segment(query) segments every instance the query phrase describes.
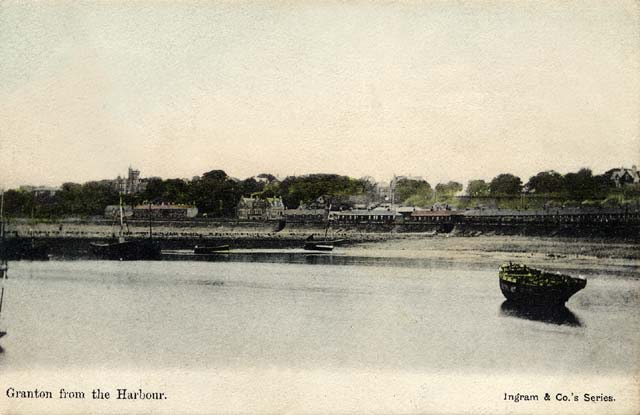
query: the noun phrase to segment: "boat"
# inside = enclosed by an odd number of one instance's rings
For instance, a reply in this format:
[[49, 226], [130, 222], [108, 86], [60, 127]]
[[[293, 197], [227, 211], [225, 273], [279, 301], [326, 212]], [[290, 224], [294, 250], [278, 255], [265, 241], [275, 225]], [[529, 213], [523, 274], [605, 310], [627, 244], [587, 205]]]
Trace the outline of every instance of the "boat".
[[194, 248], [194, 254], [212, 254], [227, 251], [231, 248], [230, 247], [229, 245], [207, 246], [202, 246], [196, 245]]
[[142, 239], [136, 239], [126, 240], [124, 237], [124, 217], [122, 203], [122, 196], [120, 196], [120, 207], [119, 211], [120, 217], [120, 231], [118, 239], [104, 243], [90, 243], [92, 253], [101, 259], [126, 261], [137, 260], [152, 260], [161, 258], [161, 248], [159, 242], [152, 239], [151, 214], [149, 217], [149, 237]]
[[45, 261], [49, 260], [48, 247], [45, 243], [37, 241], [33, 238], [27, 238], [16, 235], [15, 237], [5, 240], [5, 250], [4, 254], [8, 260], [38, 260]]
[[[328, 213], [325, 226], [324, 239], [320, 240], [316, 239], [313, 234], [308, 237], [305, 241], [303, 248], [306, 250], [321, 251], [332, 251], [336, 245], [344, 243], [345, 241], [344, 239], [340, 239], [328, 240], [327, 237], [329, 225]], [[328, 212], [332, 211], [331, 210], [331, 204], [329, 206]]]
[[112, 242], [102, 243], [91, 243], [91, 249], [94, 255], [102, 259], [113, 260], [152, 260], [161, 258], [161, 250], [158, 242], [148, 238], [149, 239], [131, 240], [120, 240]]
[[535, 269], [523, 264], [515, 264], [510, 262], [501, 266], [499, 270], [499, 283], [501, 291], [507, 300], [518, 304], [548, 306], [562, 306], [573, 295], [586, 286], [586, 279]]
[[325, 242], [319, 241], [321, 242], [306, 242], [304, 246], [305, 251], [306, 250], [325, 251], [331, 251], [334, 249], [334, 245]]

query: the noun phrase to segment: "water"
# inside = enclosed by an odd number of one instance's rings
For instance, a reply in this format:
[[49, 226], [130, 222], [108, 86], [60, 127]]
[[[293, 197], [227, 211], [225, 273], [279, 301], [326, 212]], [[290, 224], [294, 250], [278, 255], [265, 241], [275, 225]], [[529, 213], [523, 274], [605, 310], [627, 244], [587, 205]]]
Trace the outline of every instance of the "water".
[[0, 355], [0, 370], [48, 370], [74, 368], [122, 368], [141, 370], [164, 368], [230, 370], [235, 368], [346, 369], [374, 369], [418, 372], [569, 373], [634, 375], [639, 370], [640, 334], [640, 281], [635, 278], [601, 274], [589, 276], [588, 286], [568, 302], [568, 309], [554, 316], [528, 316], [506, 306], [498, 287], [496, 269], [438, 265], [413, 267], [385, 266], [378, 262], [336, 265], [297, 263], [216, 262], [163, 261], [159, 262], [111, 262], [81, 261], [11, 262], [3, 321], [8, 333], [0, 342], [4, 350]]

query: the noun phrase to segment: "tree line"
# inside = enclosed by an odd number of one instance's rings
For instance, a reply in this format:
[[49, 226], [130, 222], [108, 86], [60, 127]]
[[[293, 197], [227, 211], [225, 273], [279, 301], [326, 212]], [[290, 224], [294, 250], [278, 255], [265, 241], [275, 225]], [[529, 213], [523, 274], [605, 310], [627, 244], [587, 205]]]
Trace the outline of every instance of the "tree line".
[[[229, 176], [222, 170], [213, 170], [191, 180], [151, 178], [147, 180], [143, 191], [135, 194], [122, 194], [123, 204], [131, 206], [147, 203], [184, 204], [197, 206], [200, 215], [211, 217], [230, 218], [236, 216], [236, 208], [242, 196], [263, 198], [281, 197], [285, 206], [293, 208], [313, 203], [321, 196], [327, 203], [344, 204], [351, 195], [363, 194], [372, 191], [372, 184], [366, 180], [355, 179], [335, 174], [314, 174], [302, 176], [290, 176], [279, 182], [272, 174], [266, 173], [240, 181]], [[42, 218], [103, 216], [106, 206], [119, 204], [120, 194], [113, 184], [107, 181], [98, 182], [93, 181], [82, 184], [74, 183], [64, 183], [59, 191], [52, 195], [48, 193], [36, 194], [31, 191], [12, 189], [4, 192], [5, 212], [8, 216]]]
[[458, 207], [480, 206], [484, 199], [499, 199], [498, 207], [532, 207], [536, 208], [552, 206], [602, 206], [613, 207], [640, 202], [640, 187], [638, 183], [618, 187], [612, 177], [615, 168], [596, 176], [589, 168], [583, 168], [576, 172], [571, 172], [563, 175], [553, 170], [539, 172], [524, 183], [520, 177], [508, 173], [500, 174], [488, 182], [482, 179], [470, 180], [467, 185], [464, 199], [455, 197], [463, 188], [462, 183], [452, 182], [437, 185], [432, 189], [430, 184], [425, 180], [402, 179], [397, 182], [395, 195], [400, 203], [424, 207], [430, 204], [445, 203]]
[[[266, 173], [242, 180], [234, 179], [221, 170], [211, 170], [191, 180], [151, 178], [147, 180], [144, 190], [136, 194], [123, 195], [123, 204], [133, 206], [144, 203], [158, 203], [195, 205], [202, 216], [226, 218], [235, 217], [237, 205], [242, 197], [272, 198], [280, 197], [287, 208], [308, 207], [326, 207], [331, 205], [333, 209], [344, 209], [353, 207], [356, 199], [367, 204], [382, 202], [377, 192], [376, 184], [372, 178], [356, 179], [338, 174], [313, 174], [301, 176], [290, 176], [279, 182], [273, 175]], [[499, 198], [504, 207], [523, 207], [521, 199], [524, 194], [527, 198], [527, 207], [540, 207], [533, 202], [545, 204], [619, 206], [632, 201], [636, 203], [640, 200], [640, 185], [617, 187], [611, 179], [612, 170], [600, 175], [594, 175], [591, 170], [586, 168], [573, 173], [561, 174], [554, 171], [544, 171], [533, 176], [524, 184], [519, 177], [507, 173], [498, 175], [488, 182], [479, 179], [468, 181], [466, 188], [466, 198], [455, 197], [463, 190], [463, 184], [454, 181], [439, 183], [433, 187], [427, 180], [400, 179], [392, 183], [394, 203], [409, 206], [428, 207], [443, 203], [461, 208], [481, 206], [486, 198]], [[42, 218], [103, 216], [106, 205], [118, 205], [120, 195], [111, 182], [93, 182], [83, 183], [64, 183], [59, 191], [52, 195], [13, 189], [5, 192], [5, 212], [8, 216]]]

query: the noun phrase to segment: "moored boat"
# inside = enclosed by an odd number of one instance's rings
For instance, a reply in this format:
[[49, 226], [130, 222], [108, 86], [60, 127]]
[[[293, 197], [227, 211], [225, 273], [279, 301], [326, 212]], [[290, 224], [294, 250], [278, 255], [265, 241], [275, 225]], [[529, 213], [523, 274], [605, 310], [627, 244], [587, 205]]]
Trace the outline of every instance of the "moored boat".
[[194, 248], [194, 254], [210, 254], [222, 252], [227, 251], [229, 251], [230, 247], [229, 245], [206, 246], [201, 246], [197, 245]]
[[124, 217], [122, 203], [122, 196], [120, 196], [120, 228], [119, 239], [105, 243], [90, 243], [92, 253], [101, 259], [114, 260], [148, 260], [161, 259], [161, 248], [160, 243], [152, 238], [151, 215], [149, 221], [149, 238], [125, 240], [124, 235]]
[[90, 243], [92, 253], [101, 259], [114, 260], [152, 260], [161, 258], [161, 248], [159, 242], [146, 237], [145, 239], [116, 241], [104, 243]]
[[501, 266], [499, 272], [499, 282], [501, 290], [506, 299], [515, 303], [527, 305], [539, 305], [548, 306], [563, 305], [573, 295], [582, 289], [586, 286], [586, 279], [531, 268], [526, 265], [509, 263]]
[[315, 238], [313, 234], [305, 240], [304, 249], [308, 250], [331, 251], [336, 245], [340, 245], [346, 241], [344, 239], [340, 239], [328, 240], [325, 234], [325, 238], [321, 240]]
[[9, 239], [5, 239], [5, 255], [8, 260], [49, 260], [48, 247], [44, 242], [36, 240], [32, 238], [25, 238], [16, 235], [15, 237]]
[[326, 242], [323, 242], [320, 241], [316, 242], [306, 242], [304, 246], [305, 251], [306, 250], [325, 251], [332, 251], [334, 247], [333, 245]]

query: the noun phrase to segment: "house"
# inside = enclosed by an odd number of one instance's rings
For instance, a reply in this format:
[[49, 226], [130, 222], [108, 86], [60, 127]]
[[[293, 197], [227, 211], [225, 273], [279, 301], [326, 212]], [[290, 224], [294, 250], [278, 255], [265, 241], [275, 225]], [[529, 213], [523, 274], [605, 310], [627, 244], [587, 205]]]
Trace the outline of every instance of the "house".
[[285, 207], [281, 198], [277, 197], [267, 198], [267, 206], [266, 215], [268, 220], [276, 220], [284, 218]]
[[640, 183], [640, 172], [634, 164], [631, 169], [623, 168], [617, 169], [612, 172], [610, 177], [615, 183], [617, 187], [621, 187], [625, 185], [630, 184]]
[[253, 198], [241, 197], [237, 207], [237, 218], [241, 220], [262, 220], [266, 219], [267, 201], [263, 199], [257, 198]]
[[277, 197], [263, 199], [255, 197], [242, 197], [237, 206], [237, 218], [241, 220], [274, 220], [283, 219], [285, 216], [285, 207], [281, 198]]

